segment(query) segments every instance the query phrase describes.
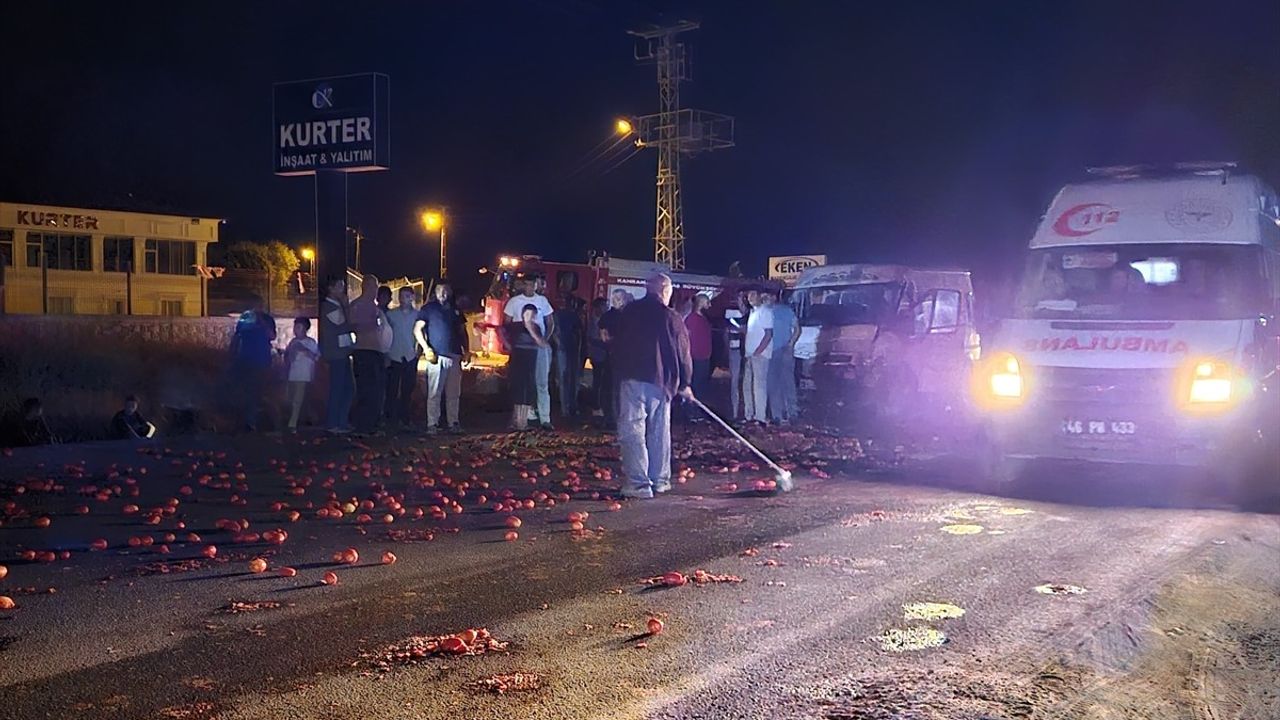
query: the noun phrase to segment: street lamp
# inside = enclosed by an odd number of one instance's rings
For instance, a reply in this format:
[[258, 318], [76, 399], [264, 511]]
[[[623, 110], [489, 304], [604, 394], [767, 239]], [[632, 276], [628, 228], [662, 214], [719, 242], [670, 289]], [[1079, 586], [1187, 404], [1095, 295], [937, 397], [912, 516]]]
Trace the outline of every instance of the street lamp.
[[427, 233], [438, 231], [440, 236], [439, 277], [444, 280], [447, 272], [446, 255], [446, 221], [444, 211], [436, 209], [422, 211], [420, 218], [421, 224]]
[[303, 247], [300, 252], [302, 259], [306, 260], [308, 264], [308, 273], [314, 273], [314, 268], [315, 250], [309, 247]]
[[627, 118], [618, 118], [615, 123], [615, 129], [618, 135], [622, 136], [626, 136], [632, 133], [633, 129], [632, 123]]

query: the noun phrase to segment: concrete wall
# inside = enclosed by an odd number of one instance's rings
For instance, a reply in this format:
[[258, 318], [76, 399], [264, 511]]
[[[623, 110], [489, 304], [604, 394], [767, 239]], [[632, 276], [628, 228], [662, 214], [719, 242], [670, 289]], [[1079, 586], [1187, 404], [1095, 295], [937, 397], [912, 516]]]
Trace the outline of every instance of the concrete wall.
[[[88, 440], [104, 438], [109, 421], [127, 393], [139, 395], [146, 416], [162, 421], [165, 407], [199, 407], [204, 427], [227, 427], [239, 385], [231, 375], [228, 350], [236, 319], [232, 317], [205, 318], [44, 316], [9, 315], [0, 317], [0, 430], [8, 425], [25, 397], [40, 397], [54, 432], [68, 440]], [[292, 336], [293, 318], [277, 318], [278, 347], [283, 347]], [[282, 395], [282, 381], [267, 389], [271, 397]], [[13, 443], [11, 438], [0, 437], [0, 447]]]
[[[95, 343], [108, 347], [136, 342], [190, 346], [225, 350], [229, 345], [236, 321], [234, 317], [187, 318], [183, 317], [97, 316], [52, 316], [8, 315], [0, 317], [0, 347], [22, 345]], [[292, 336], [293, 317], [276, 317], [277, 345], [282, 348]], [[317, 323], [313, 317], [310, 336], [317, 337]]]

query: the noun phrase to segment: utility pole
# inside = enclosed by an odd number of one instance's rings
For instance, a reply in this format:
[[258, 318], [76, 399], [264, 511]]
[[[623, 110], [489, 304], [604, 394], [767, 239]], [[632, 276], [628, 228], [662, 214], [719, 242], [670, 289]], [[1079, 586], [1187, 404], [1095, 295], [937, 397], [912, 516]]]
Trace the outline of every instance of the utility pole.
[[362, 244], [364, 237], [361, 231], [358, 227], [353, 227], [347, 226], [347, 231], [354, 239], [354, 268], [357, 273], [362, 273], [361, 264], [361, 256]]
[[704, 151], [730, 147], [734, 144], [734, 121], [732, 117], [693, 109], [682, 109], [680, 105], [680, 82], [691, 79], [687, 49], [678, 36], [699, 27], [697, 22], [682, 21], [673, 25], [629, 32], [636, 38], [635, 58], [639, 63], [656, 65], [659, 94], [659, 113], [636, 118], [637, 145], [657, 147], [658, 155], [656, 186], [655, 260], [677, 271], [685, 268], [685, 257], [680, 168], [681, 155], [691, 155]]

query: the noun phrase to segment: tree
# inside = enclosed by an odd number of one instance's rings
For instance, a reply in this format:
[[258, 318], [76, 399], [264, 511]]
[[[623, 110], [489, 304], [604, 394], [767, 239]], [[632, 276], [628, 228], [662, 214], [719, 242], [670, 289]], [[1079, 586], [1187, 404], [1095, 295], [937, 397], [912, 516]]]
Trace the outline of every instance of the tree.
[[245, 242], [236, 243], [228, 248], [225, 255], [227, 266], [235, 268], [260, 270], [266, 272], [271, 285], [275, 287], [282, 287], [288, 283], [300, 266], [299, 258], [292, 248], [277, 240], [272, 240], [267, 243]]

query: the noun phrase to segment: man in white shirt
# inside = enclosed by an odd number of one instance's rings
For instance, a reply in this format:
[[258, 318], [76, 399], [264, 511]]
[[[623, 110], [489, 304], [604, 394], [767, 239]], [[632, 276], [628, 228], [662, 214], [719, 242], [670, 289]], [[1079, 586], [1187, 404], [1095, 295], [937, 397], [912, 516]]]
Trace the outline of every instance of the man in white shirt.
[[748, 301], [752, 308], [747, 320], [747, 327], [744, 339], [747, 362], [744, 370], [743, 386], [747, 422], [767, 423], [768, 385], [769, 365], [773, 350], [773, 318], [772, 309], [765, 304], [760, 293], [753, 290], [748, 293]]
[[[545, 338], [550, 338], [554, 330], [553, 307], [541, 291], [545, 286], [545, 281], [541, 278], [523, 280], [522, 293], [511, 297], [504, 307], [504, 314], [509, 322], [520, 321], [523, 306], [533, 304], [537, 310], [536, 319]], [[536, 372], [537, 403], [535, 416], [530, 418], [540, 423], [544, 429], [551, 429], [549, 381], [551, 362], [551, 349], [549, 345], [538, 349]]]
[[396, 420], [403, 428], [409, 425], [412, 394], [416, 385], [418, 362], [418, 347], [414, 333], [414, 327], [418, 319], [417, 298], [414, 287], [406, 286], [399, 289], [397, 306], [385, 312], [392, 334], [392, 342], [387, 354], [388, 362], [386, 418]]

